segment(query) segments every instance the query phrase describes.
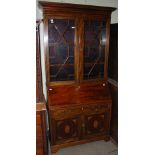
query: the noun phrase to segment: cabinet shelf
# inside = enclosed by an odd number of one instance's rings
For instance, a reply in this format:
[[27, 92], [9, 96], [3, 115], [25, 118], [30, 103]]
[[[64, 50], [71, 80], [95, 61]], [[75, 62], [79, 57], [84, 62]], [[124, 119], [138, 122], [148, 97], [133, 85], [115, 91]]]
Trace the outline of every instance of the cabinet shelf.
[[83, 63], [86, 65], [92, 65], [96, 64], [99, 65], [103, 65], [105, 63], [103, 62], [97, 62], [99, 63], [92, 62]]
[[[48, 45], [49, 47], [56, 46], [60, 44], [60, 40], [59, 42], [52, 43], [48, 43]], [[65, 43], [69, 46], [74, 46], [74, 43], [70, 42], [66, 42], [65, 40]]]
[[[74, 64], [50, 64], [50, 67], [57, 67], [66, 66], [64, 67], [70, 66], [74, 66]], [[83, 63], [86, 65], [95, 65], [93, 64], [99, 65], [103, 65], [105, 63], [103, 62], [96, 63], [92, 62]]]
[[74, 64], [50, 64], [50, 67], [62, 67], [60, 66], [69, 67], [67, 66], [71, 67], [69, 66], [74, 66]]

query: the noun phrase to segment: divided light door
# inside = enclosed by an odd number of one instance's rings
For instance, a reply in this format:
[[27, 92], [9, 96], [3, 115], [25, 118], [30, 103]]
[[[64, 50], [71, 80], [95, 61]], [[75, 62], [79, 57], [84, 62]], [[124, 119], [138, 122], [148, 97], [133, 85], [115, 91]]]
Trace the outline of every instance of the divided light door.
[[81, 83], [90, 80], [105, 80], [107, 75], [107, 50], [108, 44], [107, 40], [110, 39], [106, 36], [108, 29], [107, 30], [108, 22], [104, 18], [88, 16], [81, 16], [82, 17], [76, 16], [78, 17], [50, 17], [46, 18], [45, 25], [45, 31], [47, 35], [47, 48], [46, 59], [47, 79], [49, 84], [53, 84], [76, 83]]

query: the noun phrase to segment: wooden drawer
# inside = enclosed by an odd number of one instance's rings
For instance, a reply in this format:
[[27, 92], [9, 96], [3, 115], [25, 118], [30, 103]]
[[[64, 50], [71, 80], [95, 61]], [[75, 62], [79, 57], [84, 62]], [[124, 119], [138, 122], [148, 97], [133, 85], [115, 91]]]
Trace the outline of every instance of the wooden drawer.
[[80, 115], [82, 112], [82, 107], [80, 106], [75, 106], [77, 107], [67, 108], [60, 108], [56, 110], [52, 110], [51, 113], [52, 117], [54, 117], [54, 119], [63, 119], [68, 118], [74, 116]]
[[52, 109], [51, 112], [52, 117], [54, 117], [56, 119], [62, 119], [70, 117], [75, 116], [82, 114], [86, 115], [89, 114], [99, 114], [104, 112], [108, 110], [109, 106], [109, 104], [94, 104], [90, 105], [84, 105], [72, 107], [62, 108]]
[[82, 110], [84, 114], [85, 115], [100, 114], [106, 112], [108, 109], [108, 104], [97, 104], [93, 105], [89, 105], [82, 107]]

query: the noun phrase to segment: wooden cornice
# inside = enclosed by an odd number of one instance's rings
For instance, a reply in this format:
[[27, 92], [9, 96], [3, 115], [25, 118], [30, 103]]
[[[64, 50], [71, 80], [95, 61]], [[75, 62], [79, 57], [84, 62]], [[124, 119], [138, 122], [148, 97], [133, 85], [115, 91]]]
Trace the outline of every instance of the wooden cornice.
[[39, 1], [39, 4], [43, 7], [44, 13], [49, 12], [47, 11], [55, 12], [60, 11], [64, 12], [66, 11], [79, 13], [77, 12], [96, 12], [100, 13], [105, 12], [103, 13], [107, 12], [111, 13], [112, 11], [116, 10], [116, 8], [110, 7], [103, 7], [99, 6], [85, 5], [74, 4], [66, 3], [59, 3], [51, 2]]

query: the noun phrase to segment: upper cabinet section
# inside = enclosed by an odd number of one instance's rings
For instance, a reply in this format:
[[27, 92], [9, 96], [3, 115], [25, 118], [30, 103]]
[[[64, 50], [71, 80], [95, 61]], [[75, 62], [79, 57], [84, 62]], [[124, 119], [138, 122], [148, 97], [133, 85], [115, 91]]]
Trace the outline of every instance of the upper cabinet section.
[[44, 15], [46, 14], [47, 15], [55, 14], [57, 13], [61, 14], [65, 13], [64, 14], [70, 13], [74, 14], [72, 13], [78, 14], [85, 13], [90, 14], [88, 13], [93, 14], [103, 14], [101, 15], [108, 13], [112, 14], [110, 13], [115, 10], [116, 10], [116, 8], [110, 7], [97, 6], [87, 5], [82, 5], [66, 3], [49, 2], [43, 1], [39, 1], [39, 4], [43, 7]]
[[102, 20], [88, 19], [86, 20], [84, 20], [84, 76], [84, 80], [93, 79], [103, 79], [104, 77], [104, 68], [105, 52], [105, 48], [106, 36], [105, 38], [106, 30], [106, 22]]
[[75, 21], [72, 19], [54, 19], [52, 18], [48, 20], [48, 44], [49, 50], [48, 48], [49, 53], [50, 77], [50, 82], [55, 81], [68, 81], [73, 80], [75, 79], [74, 72], [74, 48], [75, 28]]
[[111, 12], [115, 10], [115, 8], [80, 5], [62, 3], [40, 2], [41, 6], [43, 7], [44, 21], [44, 48], [46, 59], [46, 79], [48, 85], [63, 84], [75, 83], [78, 84], [91, 80], [99, 80], [106, 81], [107, 79], [108, 60], [109, 44], [110, 20]]

